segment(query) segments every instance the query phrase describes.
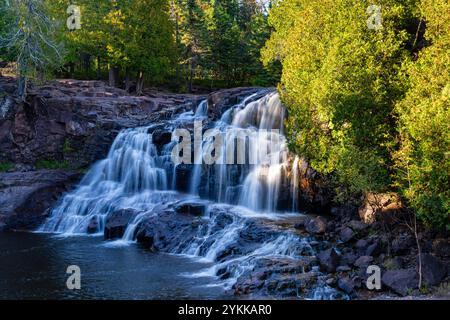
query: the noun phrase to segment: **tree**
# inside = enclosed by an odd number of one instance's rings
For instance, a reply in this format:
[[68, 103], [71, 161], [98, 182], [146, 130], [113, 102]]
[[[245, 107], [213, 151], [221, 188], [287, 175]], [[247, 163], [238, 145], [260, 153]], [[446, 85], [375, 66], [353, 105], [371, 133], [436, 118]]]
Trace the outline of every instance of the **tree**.
[[280, 89], [282, 100], [286, 104], [289, 114], [287, 129], [291, 149], [309, 158], [311, 165], [321, 173], [332, 174], [337, 183], [337, 199], [343, 200], [362, 193], [383, 191], [389, 188], [391, 183], [391, 164], [390, 152], [394, 144], [395, 122], [392, 114], [395, 101], [402, 95], [404, 88], [404, 79], [399, 71], [403, 61], [408, 58], [407, 45], [412, 37], [406, 30], [407, 23], [413, 15], [410, 0], [401, 1], [385, 0], [377, 1], [382, 9], [382, 28], [368, 28], [367, 2], [358, 0], [284, 0], [276, 2], [270, 12], [269, 22], [275, 30], [262, 53], [266, 63], [276, 60], [281, 61], [283, 69]]
[[11, 0], [2, 2], [1, 11], [12, 18], [7, 25], [8, 33], [0, 39], [1, 47], [6, 47], [13, 56], [17, 66], [18, 78], [18, 95], [24, 100], [26, 99], [28, 79], [42, 78], [45, 72], [57, 67], [62, 59], [62, 47], [55, 40], [55, 22], [49, 18], [48, 9], [45, 2], [40, 0]]
[[162, 82], [166, 75], [171, 72], [175, 62], [175, 44], [173, 34], [174, 33], [173, 26], [169, 16], [169, 2], [166, 0], [132, 0], [130, 8], [126, 15], [125, 23], [127, 24], [126, 33], [127, 43], [124, 50], [125, 55], [129, 62], [127, 67], [137, 73], [137, 93], [141, 95], [144, 82], [144, 75], [148, 75], [148, 80], [156, 84]]
[[425, 39], [431, 44], [420, 52], [416, 61], [409, 61], [406, 66], [409, 82], [409, 87], [404, 98], [398, 102], [395, 109], [398, 119], [398, 124], [400, 148], [394, 155], [397, 171], [396, 180], [403, 194], [419, 217], [428, 224], [443, 227], [450, 227], [450, 192], [449, 188], [450, 174], [450, 128], [449, 124], [450, 114], [450, 21], [449, 17], [450, 9], [450, 3], [445, 0], [422, 0], [420, 6], [422, 19], [426, 24]]

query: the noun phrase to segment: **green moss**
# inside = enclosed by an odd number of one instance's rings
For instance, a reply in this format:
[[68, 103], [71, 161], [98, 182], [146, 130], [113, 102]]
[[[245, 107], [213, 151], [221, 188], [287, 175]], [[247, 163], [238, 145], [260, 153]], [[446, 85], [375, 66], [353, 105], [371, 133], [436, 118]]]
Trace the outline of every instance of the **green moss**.
[[60, 161], [52, 160], [38, 160], [36, 163], [36, 168], [39, 169], [69, 169], [70, 167], [68, 161], [64, 160]]
[[66, 139], [63, 146], [63, 152], [66, 153], [70, 153], [74, 151], [74, 149], [71, 145], [69, 140]]
[[13, 168], [13, 164], [9, 162], [0, 162], [0, 172], [4, 172], [8, 171]]

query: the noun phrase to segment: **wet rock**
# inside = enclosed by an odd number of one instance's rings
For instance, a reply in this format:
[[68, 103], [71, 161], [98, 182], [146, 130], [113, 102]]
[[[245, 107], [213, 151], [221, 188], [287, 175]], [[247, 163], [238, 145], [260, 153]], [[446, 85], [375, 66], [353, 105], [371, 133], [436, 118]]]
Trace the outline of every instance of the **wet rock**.
[[411, 293], [412, 290], [417, 289], [418, 285], [418, 275], [415, 269], [402, 269], [400, 270], [390, 270], [383, 273], [382, 278], [382, 283], [388, 288], [400, 295], [405, 296]]
[[80, 174], [75, 172], [60, 170], [38, 170], [40, 171], [16, 172], [0, 173], [0, 229], [7, 230], [31, 230], [36, 228], [41, 224], [49, 214], [49, 210], [58, 200], [61, 195], [71, 189], [80, 180]]
[[351, 268], [347, 265], [344, 265], [337, 267], [336, 271], [339, 272], [346, 272], [351, 271]]
[[300, 230], [306, 229], [305, 228], [305, 223], [308, 221], [303, 220], [301, 221], [300, 221], [294, 224], [294, 228]]
[[360, 256], [354, 263], [354, 265], [359, 268], [367, 268], [373, 261], [373, 257], [371, 256]]
[[166, 143], [167, 144], [170, 143], [172, 139], [172, 131], [163, 129], [157, 129], [152, 132], [152, 142], [154, 143], [160, 153]]
[[87, 228], [87, 233], [92, 234], [97, 232], [98, 230], [99, 223], [98, 222], [98, 218], [99, 217], [95, 216], [93, 217], [92, 217]]
[[350, 294], [354, 291], [355, 285], [354, 281], [348, 277], [338, 279], [337, 284], [339, 288], [348, 294]]
[[318, 257], [320, 264], [321, 269], [329, 273], [335, 272], [337, 267], [338, 266], [340, 261], [340, 257], [338, 253], [336, 252], [334, 248], [333, 248], [320, 252], [317, 257]]
[[[441, 261], [435, 257], [429, 254], [421, 254], [422, 270], [422, 275], [425, 282], [430, 286], [434, 286], [439, 284], [443, 280], [447, 273], [447, 269], [445, 265]], [[419, 262], [417, 257], [417, 264], [419, 267]]]
[[198, 201], [183, 201], [174, 206], [176, 212], [182, 214], [188, 214], [196, 216], [200, 216], [204, 215], [206, 208], [207, 204], [206, 202]]
[[351, 252], [347, 252], [349, 253], [345, 253], [342, 257], [342, 262], [346, 264], [353, 265], [353, 264], [358, 258], [358, 257], [355, 253]]
[[326, 231], [327, 225], [327, 220], [324, 218], [320, 216], [317, 217], [312, 219], [310, 219], [306, 224], [306, 229], [309, 233], [314, 234], [322, 234]]
[[262, 258], [257, 261], [253, 270], [250, 270], [241, 275], [233, 286], [234, 293], [239, 296], [244, 295], [251, 295], [256, 297], [273, 296], [289, 298], [290, 297], [306, 296], [313, 290], [317, 282], [317, 275], [313, 272], [304, 272], [304, 265], [294, 260], [286, 259], [276, 259]]
[[190, 187], [191, 176], [192, 176], [193, 165], [184, 164], [180, 164], [175, 167], [176, 183], [176, 190], [182, 192], [188, 192]]
[[104, 234], [105, 239], [113, 239], [122, 238], [128, 225], [134, 217], [138, 214], [136, 210], [132, 209], [122, 209], [117, 211], [116, 211], [109, 215], [106, 219]]
[[[16, 86], [16, 80], [0, 77], [0, 92], [8, 92], [5, 97], [0, 97], [0, 150], [5, 151], [0, 154], [0, 161], [10, 161], [16, 163], [34, 164], [39, 160], [65, 160], [74, 168], [85, 167], [90, 165], [94, 162], [105, 157], [113, 140], [121, 129], [137, 127], [159, 122], [168, 119], [190, 107], [203, 97], [190, 95], [156, 93], [151, 96], [132, 96], [123, 90], [107, 86], [101, 81], [58, 80], [53, 81], [47, 85], [30, 87], [26, 104], [22, 103], [15, 96], [8, 88]], [[163, 131], [157, 136], [157, 141], [162, 144], [168, 140], [168, 133]]]
[[354, 233], [351, 228], [347, 227], [346, 227], [342, 229], [339, 236], [340, 240], [345, 243], [348, 242], [353, 239], [354, 235]]

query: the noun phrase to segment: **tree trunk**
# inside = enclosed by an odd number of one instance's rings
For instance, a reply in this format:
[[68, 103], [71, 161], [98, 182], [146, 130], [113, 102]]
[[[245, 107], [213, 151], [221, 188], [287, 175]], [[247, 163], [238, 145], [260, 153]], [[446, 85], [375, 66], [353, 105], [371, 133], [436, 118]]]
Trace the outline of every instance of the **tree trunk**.
[[130, 77], [130, 73], [128, 68], [126, 69], [125, 80], [125, 91], [129, 93], [131, 85]]
[[118, 82], [118, 75], [119, 71], [118, 67], [110, 65], [109, 70], [109, 86], [114, 87], [116, 87]]
[[101, 67], [100, 63], [101, 64], [100, 58], [101, 57], [97, 56], [97, 80], [100, 80], [101, 78]]
[[69, 65], [69, 76], [70, 78], [74, 78], [75, 69], [75, 65], [72, 61]]
[[139, 72], [136, 87], [136, 94], [138, 95], [142, 95], [143, 91], [144, 81], [144, 76], [142, 72]]
[[[176, 16], [176, 42], [177, 54], [181, 53], [180, 52], [180, 48], [181, 44], [179, 28], [179, 15], [177, 11]], [[177, 61], [176, 68], [176, 84], [177, 90], [179, 90], [181, 81], [180, 80], [180, 63], [181, 62]]]
[[18, 90], [18, 96], [22, 99], [20, 100], [25, 101], [27, 93], [27, 78], [23, 76], [21, 76], [19, 77]]
[[191, 93], [192, 93], [193, 87], [193, 64], [192, 60], [193, 58], [191, 57], [189, 65], [189, 75], [188, 88], [188, 92]]

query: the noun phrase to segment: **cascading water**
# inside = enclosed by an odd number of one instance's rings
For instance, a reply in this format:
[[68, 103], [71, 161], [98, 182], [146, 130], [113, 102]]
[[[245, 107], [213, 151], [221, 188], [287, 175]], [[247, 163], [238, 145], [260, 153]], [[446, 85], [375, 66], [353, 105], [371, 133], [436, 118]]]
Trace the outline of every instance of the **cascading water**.
[[[201, 195], [219, 202], [241, 205], [256, 211], [262, 211], [273, 212], [280, 208], [279, 196], [282, 183], [289, 166], [286, 140], [283, 134], [283, 123], [285, 115], [285, 111], [276, 93], [272, 92], [257, 100], [249, 103], [244, 102], [233, 107], [226, 111], [219, 121], [215, 123], [214, 128], [218, 131], [223, 133], [224, 138], [220, 150], [216, 165], [200, 165], [201, 159], [213, 149], [214, 140], [210, 139], [203, 142], [201, 150], [196, 154], [190, 192]], [[285, 205], [284, 209], [292, 209], [297, 206], [295, 196], [290, 207]], [[199, 188], [203, 179], [204, 186], [200, 192]], [[291, 181], [297, 178], [293, 176]]]
[[[65, 195], [46, 221], [37, 231], [67, 234], [84, 234], [88, 231], [103, 234], [108, 217], [119, 210], [131, 209], [136, 212], [129, 221], [120, 241], [127, 242], [135, 240], [137, 230], [142, 223], [158, 214], [158, 206], [175, 207], [181, 200], [200, 201], [199, 196], [216, 202], [208, 202], [207, 211], [202, 216], [202, 222], [193, 236], [167, 248], [166, 252], [197, 257], [215, 263], [212, 267], [196, 276], [216, 276], [225, 270], [228, 275], [223, 283], [229, 288], [244, 271], [251, 269], [255, 261], [263, 257], [280, 257], [295, 259], [301, 256], [297, 249], [309, 246], [305, 240], [288, 232], [280, 231], [269, 231], [262, 239], [251, 242], [245, 252], [231, 250], [234, 255], [226, 259], [222, 257], [235, 245], [250, 237], [245, 235], [254, 219], [277, 219], [273, 212], [298, 210], [298, 158], [294, 162], [293, 169], [287, 174], [291, 165], [288, 159], [288, 152], [283, 130], [285, 112], [276, 92], [265, 92], [262, 98], [255, 100], [261, 93], [250, 95], [240, 103], [227, 109], [211, 127], [225, 134], [225, 142], [218, 151], [218, 165], [194, 164], [191, 172], [189, 194], [182, 194], [176, 191], [177, 181], [177, 167], [171, 162], [171, 152], [175, 144], [174, 140], [159, 148], [153, 142], [154, 126], [123, 130], [115, 140], [106, 158], [93, 166], [82, 180], [76, 190]], [[171, 130], [195, 121], [207, 121], [208, 103], [205, 99], [198, 105], [195, 111], [184, 112], [163, 125]], [[193, 158], [198, 163], [213, 148], [213, 139], [207, 139], [200, 143], [201, 151]], [[239, 159], [239, 146], [243, 147], [245, 155]], [[230, 158], [239, 161], [229, 163]]]
[[99, 162], [93, 166], [82, 180], [76, 190], [64, 196], [60, 205], [53, 209], [51, 217], [40, 227], [39, 231], [71, 234], [86, 233], [88, 227], [93, 221], [98, 225], [97, 230], [103, 232], [105, 219], [110, 213], [119, 208], [147, 208], [149, 196], [147, 190], [167, 190], [167, 177], [163, 162], [163, 158], [158, 156], [156, 148], [153, 144], [151, 138], [147, 133], [148, 127], [133, 129], [123, 130], [115, 140], [106, 159]]

